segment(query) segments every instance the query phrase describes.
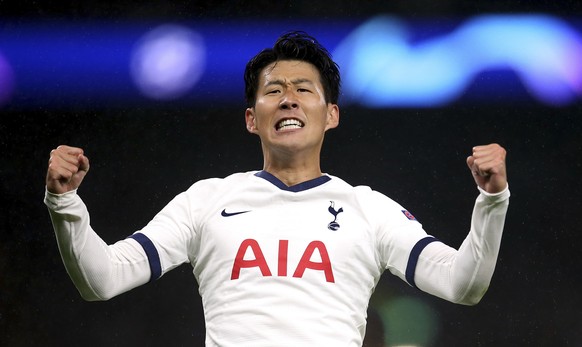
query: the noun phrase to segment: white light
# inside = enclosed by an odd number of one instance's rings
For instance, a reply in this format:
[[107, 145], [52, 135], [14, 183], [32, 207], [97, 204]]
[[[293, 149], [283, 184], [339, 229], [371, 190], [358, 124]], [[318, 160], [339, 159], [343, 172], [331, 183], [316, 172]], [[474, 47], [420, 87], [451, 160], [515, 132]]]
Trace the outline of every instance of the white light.
[[133, 80], [140, 91], [145, 95], [153, 99], [166, 100], [175, 99], [185, 95], [198, 81], [204, 72], [205, 64], [205, 49], [202, 37], [190, 29], [175, 25], [163, 25], [147, 33], [138, 43], [132, 55], [130, 69]]

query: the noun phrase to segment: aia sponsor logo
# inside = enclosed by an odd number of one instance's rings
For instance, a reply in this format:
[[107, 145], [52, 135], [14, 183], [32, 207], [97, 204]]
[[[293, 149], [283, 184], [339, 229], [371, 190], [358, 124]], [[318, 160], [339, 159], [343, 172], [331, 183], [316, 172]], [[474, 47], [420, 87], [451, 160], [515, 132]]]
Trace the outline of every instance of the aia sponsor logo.
[[[240, 245], [236, 254], [231, 274], [231, 280], [236, 280], [240, 278], [242, 269], [258, 268], [263, 277], [273, 276], [272, 269], [276, 269], [276, 276], [281, 277], [287, 277], [289, 268], [288, 257], [289, 240], [279, 240], [277, 263], [269, 265], [257, 240], [253, 239], [244, 239]], [[331, 283], [335, 282], [330, 258], [325, 244], [321, 241], [316, 240], [309, 243], [304, 251], [297, 265], [291, 264], [296, 267], [291, 277], [302, 278], [306, 270], [320, 271], [327, 282]], [[319, 253], [319, 257], [322, 261], [313, 261], [312, 259], [315, 252]], [[244, 257], [246, 253], [249, 257]], [[252, 252], [252, 257], [249, 256]]]

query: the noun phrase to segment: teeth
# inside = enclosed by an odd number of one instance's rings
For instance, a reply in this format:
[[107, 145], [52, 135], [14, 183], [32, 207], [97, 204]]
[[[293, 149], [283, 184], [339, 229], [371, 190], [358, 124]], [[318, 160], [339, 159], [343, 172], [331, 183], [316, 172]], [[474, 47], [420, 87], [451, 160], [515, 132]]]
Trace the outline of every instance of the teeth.
[[303, 123], [296, 119], [285, 119], [278, 123], [276, 128], [278, 129], [276, 130], [289, 129], [296, 129], [301, 128], [303, 127]]

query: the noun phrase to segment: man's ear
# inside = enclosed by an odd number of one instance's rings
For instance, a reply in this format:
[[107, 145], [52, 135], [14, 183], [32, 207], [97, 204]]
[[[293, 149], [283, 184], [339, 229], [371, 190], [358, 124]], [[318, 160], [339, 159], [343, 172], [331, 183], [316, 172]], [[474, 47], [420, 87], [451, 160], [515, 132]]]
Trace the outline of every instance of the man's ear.
[[330, 130], [328, 129], [336, 128], [339, 124], [339, 108], [337, 104], [328, 104], [328, 109], [326, 126], [325, 130]]
[[249, 133], [257, 134], [256, 121], [254, 108], [247, 108], [245, 112], [245, 120], [247, 131], [251, 132]]

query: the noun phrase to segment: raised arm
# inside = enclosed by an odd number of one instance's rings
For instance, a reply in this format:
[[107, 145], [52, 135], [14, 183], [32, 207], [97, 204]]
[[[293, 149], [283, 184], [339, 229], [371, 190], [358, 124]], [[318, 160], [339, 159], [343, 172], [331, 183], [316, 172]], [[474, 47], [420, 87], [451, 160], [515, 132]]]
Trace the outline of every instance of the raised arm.
[[422, 290], [453, 302], [470, 305], [478, 303], [488, 289], [497, 261], [509, 198], [505, 160], [506, 151], [496, 143], [484, 146], [473, 147], [473, 154], [467, 158], [467, 163], [478, 186], [480, 191], [473, 210], [470, 232], [458, 250], [453, 249], [440, 242], [427, 242], [418, 254], [418, 259], [413, 278], [410, 282]]
[[51, 152], [46, 179], [45, 203], [48, 207], [63, 262], [68, 273], [83, 298], [87, 300], [106, 300], [116, 295], [147, 282], [150, 277], [150, 270], [147, 257], [141, 246], [134, 240], [128, 239], [120, 241], [113, 245], [108, 245], [91, 229], [89, 214], [84, 204], [76, 192], [89, 169], [89, 160], [84, 154], [82, 149], [68, 146], [60, 146]]

